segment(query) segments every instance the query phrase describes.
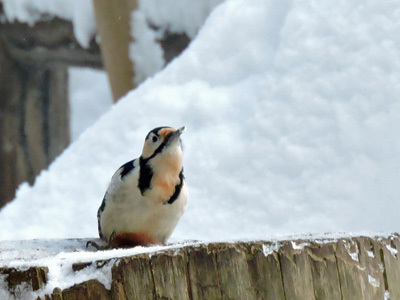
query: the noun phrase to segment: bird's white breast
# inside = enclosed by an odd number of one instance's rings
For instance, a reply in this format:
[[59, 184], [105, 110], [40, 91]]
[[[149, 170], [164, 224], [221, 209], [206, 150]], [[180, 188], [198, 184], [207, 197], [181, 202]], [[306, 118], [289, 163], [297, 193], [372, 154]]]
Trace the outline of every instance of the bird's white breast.
[[102, 213], [100, 223], [102, 232], [108, 240], [112, 232], [119, 233], [142, 233], [150, 235], [157, 241], [164, 243], [169, 238], [183, 213], [187, 202], [188, 196], [187, 185], [183, 183], [182, 189], [178, 198], [171, 204], [165, 204], [161, 201], [155, 201], [150, 199], [146, 194], [142, 195], [138, 187], [139, 168], [135, 168], [133, 172], [131, 173], [122, 181], [114, 176], [106, 194], [106, 202], [104, 210]]

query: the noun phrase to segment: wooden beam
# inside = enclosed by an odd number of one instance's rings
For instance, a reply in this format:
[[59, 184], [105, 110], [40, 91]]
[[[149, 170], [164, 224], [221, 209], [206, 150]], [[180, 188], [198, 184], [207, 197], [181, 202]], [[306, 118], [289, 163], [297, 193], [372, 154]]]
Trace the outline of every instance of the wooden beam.
[[[21, 64], [45, 68], [61, 65], [67, 66], [86, 67], [100, 69], [104, 68], [100, 48], [94, 36], [88, 48], [84, 48], [79, 44], [74, 35], [72, 22], [55, 17], [50, 20], [36, 22], [33, 26], [23, 23], [17, 21], [0, 23], [0, 38], [3, 42], [11, 58]], [[189, 38], [186, 34], [170, 32], [166, 30], [164, 36], [158, 41], [163, 49], [164, 53], [164, 58], [167, 63], [176, 57], [187, 47], [190, 42]], [[113, 47], [117, 48], [121, 45], [117, 43], [108, 47]], [[0, 17], [5, 18], [0, 7]], [[160, 29], [155, 26], [150, 26], [155, 30]], [[116, 53], [111, 49], [109, 55]], [[107, 34], [112, 34], [111, 29]]]
[[132, 41], [130, 25], [131, 13], [137, 8], [137, 4], [136, 0], [121, 0], [117, 1], [107, 0], [93, 0], [95, 12], [97, 28], [101, 40], [100, 45], [105, 68], [107, 72], [110, 83], [114, 101], [116, 101], [126, 94], [130, 90], [134, 88], [134, 67], [129, 56], [129, 47]]
[[77, 41], [73, 32], [73, 26], [71, 22], [58, 18], [54, 18], [50, 21], [40, 21], [31, 26], [27, 24], [18, 22], [8, 23], [0, 23], [0, 37], [4, 42], [12, 58], [22, 64], [35, 65], [44, 68], [53, 66], [56, 64], [62, 64], [68, 66], [89, 67], [99, 69], [103, 67], [99, 46], [93, 38], [88, 49], [84, 49]]

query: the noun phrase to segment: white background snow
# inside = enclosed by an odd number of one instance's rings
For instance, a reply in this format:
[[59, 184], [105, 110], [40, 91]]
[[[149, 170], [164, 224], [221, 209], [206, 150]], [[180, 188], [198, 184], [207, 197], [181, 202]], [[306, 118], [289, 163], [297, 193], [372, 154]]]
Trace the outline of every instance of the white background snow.
[[[183, 136], [185, 159], [185, 173], [190, 189], [190, 203], [172, 237], [174, 241], [186, 240], [267, 239], [277, 235], [337, 231], [399, 231], [400, 116], [400, 4], [396, 0], [380, 1], [228, 0], [215, 8], [188, 49], [161, 72], [149, 79], [122, 99], [89, 128], [45, 171], [40, 174], [34, 186], [21, 185], [15, 200], [0, 211], [0, 240], [46, 238], [97, 237], [96, 213], [113, 172], [123, 163], [140, 155], [144, 138], [148, 131], [160, 125], [187, 126]], [[75, 84], [75, 91], [85, 103], [107, 102], [110, 96], [104, 89], [105, 77], [92, 86]], [[75, 117], [82, 120], [97, 109], [96, 104], [87, 113], [77, 112]]]

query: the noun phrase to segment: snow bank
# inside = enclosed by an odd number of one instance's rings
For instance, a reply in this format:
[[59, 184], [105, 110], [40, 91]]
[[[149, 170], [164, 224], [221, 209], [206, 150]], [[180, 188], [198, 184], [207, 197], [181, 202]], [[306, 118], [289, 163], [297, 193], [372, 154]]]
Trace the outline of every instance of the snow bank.
[[0, 239], [93, 237], [97, 235], [96, 212], [112, 174], [124, 162], [140, 155], [144, 137], [149, 130], [159, 125], [186, 126], [187, 130], [183, 136], [185, 156], [185, 170], [190, 189], [190, 203], [172, 238], [177, 240], [186, 239], [214, 240], [232, 238], [267, 238], [273, 234], [337, 231], [399, 231], [399, 200], [400, 145], [398, 134], [400, 127], [400, 35], [400, 8], [396, 1], [343, 1], [334, 3], [323, 1], [229, 0], [216, 8], [188, 49], [163, 71], [130, 93], [88, 130], [55, 161], [48, 171], [42, 172], [33, 188], [25, 184], [19, 189], [16, 200], [0, 211]]
[[71, 137], [72, 141], [75, 141], [83, 131], [92, 125], [100, 116], [108, 111], [112, 105], [113, 102], [109, 83], [107, 79], [107, 74], [103, 71], [86, 68], [69, 68], [69, 80], [70, 102], [71, 117], [70, 121], [71, 125]]

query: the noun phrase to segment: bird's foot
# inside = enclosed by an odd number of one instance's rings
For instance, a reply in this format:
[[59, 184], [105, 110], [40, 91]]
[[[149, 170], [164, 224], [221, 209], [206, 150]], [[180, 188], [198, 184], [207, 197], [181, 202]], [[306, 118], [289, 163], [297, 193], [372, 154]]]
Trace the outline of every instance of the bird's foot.
[[110, 236], [110, 237], [107, 244], [105, 245], [100, 245], [94, 241], [89, 241], [86, 243], [86, 247], [87, 249], [90, 245], [98, 250], [106, 250], [114, 248], [111, 243], [114, 238], [116, 235], [115, 230]]
[[88, 241], [86, 244], [86, 248], [89, 248], [89, 246], [93, 247], [97, 250], [105, 250], [109, 249], [109, 245], [108, 244], [106, 245], [100, 245], [94, 241]]

